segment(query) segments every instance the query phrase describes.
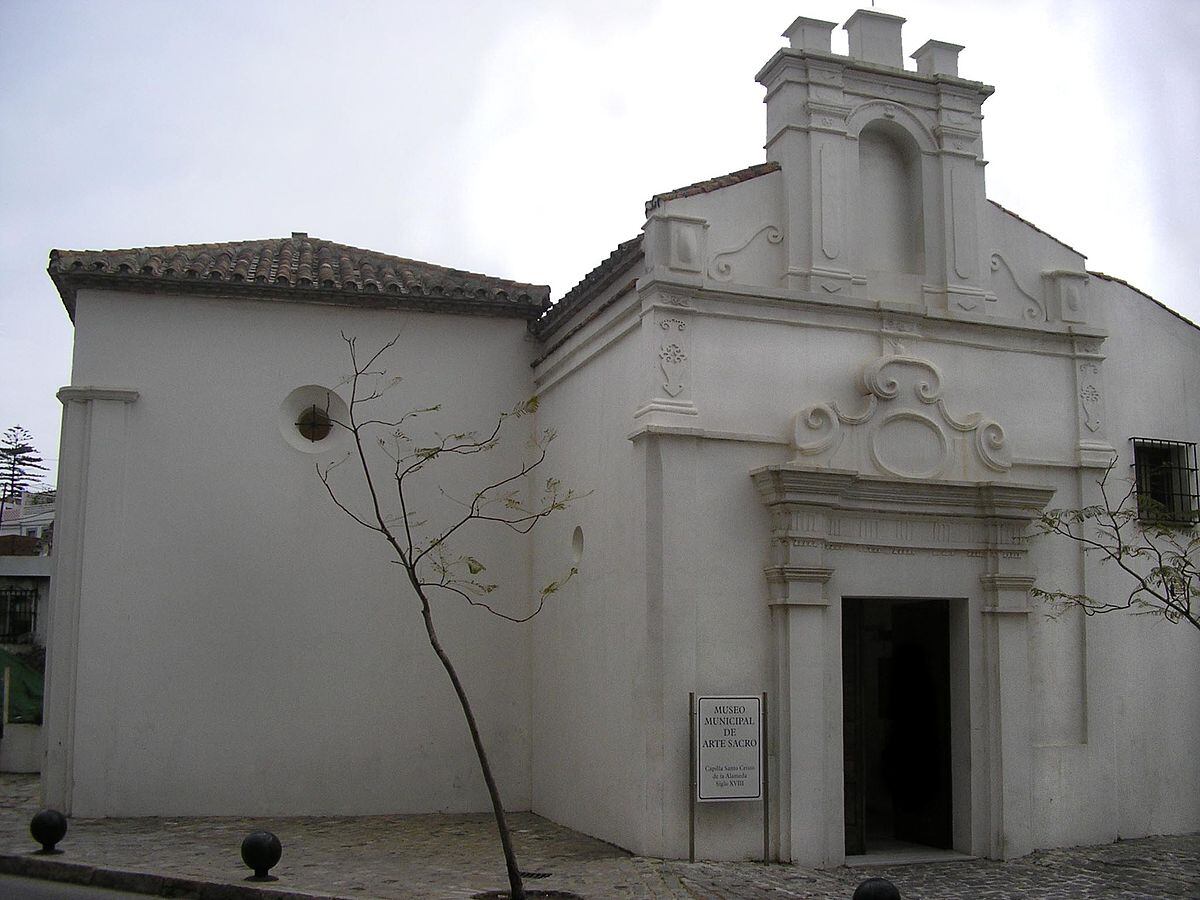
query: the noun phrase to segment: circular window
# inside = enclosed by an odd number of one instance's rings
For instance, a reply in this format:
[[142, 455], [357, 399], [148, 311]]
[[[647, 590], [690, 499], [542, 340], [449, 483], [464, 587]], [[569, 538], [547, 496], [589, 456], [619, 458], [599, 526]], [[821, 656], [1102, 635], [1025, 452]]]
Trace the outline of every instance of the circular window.
[[348, 409], [346, 403], [334, 391], [318, 385], [306, 385], [291, 392], [281, 405], [278, 418], [280, 432], [285, 441], [295, 449], [308, 453], [321, 453], [340, 448], [348, 438], [348, 431], [338, 424], [348, 421]]
[[311, 404], [302, 411], [295, 424], [297, 429], [302, 437], [311, 442], [321, 441], [328, 437], [332, 429], [332, 423], [327, 412], [315, 404]]

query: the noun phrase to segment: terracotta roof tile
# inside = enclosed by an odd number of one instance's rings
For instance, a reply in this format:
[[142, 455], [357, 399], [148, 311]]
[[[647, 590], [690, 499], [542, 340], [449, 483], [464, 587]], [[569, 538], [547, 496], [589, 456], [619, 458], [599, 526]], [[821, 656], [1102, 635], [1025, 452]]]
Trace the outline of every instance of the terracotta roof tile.
[[776, 162], [767, 162], [666, 192], [654, 195], [645, 205], [646, 216], [665, 201], [710, 192], [781, 170], [780, 164]]
[[617, 246], [606, 259], [593, 269], [574, 287], [545, 312], [533, 325], [534, 332], [543, 339], [555, 331], [577, 311], [605, 290], [615, 278], [643, 257], [643, 236], [639, 234]]
[[466, 312], [536, 319], [549, 305], [549, 287], [506, 280], [326, 241], [296, 232], [291, 237], [227, 243], [91, 251], [51, 250], [48, 270], [70, 315], [74, 318], [75, 294], [80, 287], [183, 293], [219, 293], [368, 306], [406, 305], [445, 311]]

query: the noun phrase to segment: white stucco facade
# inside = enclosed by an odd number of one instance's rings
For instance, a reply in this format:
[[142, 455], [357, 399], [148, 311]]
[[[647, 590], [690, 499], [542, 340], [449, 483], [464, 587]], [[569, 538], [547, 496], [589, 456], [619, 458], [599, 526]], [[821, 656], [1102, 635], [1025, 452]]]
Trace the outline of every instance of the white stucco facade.
[[[307, 384], [338, 386], [350, 365], [339, 332], [380, 343], [404, 330], [404, 383], [414, 396], [453, 395], [445, 427], [483, 421], [526, 396], [530, 347], [523, 321], [355, 311], [326, 306], [80, 292], [76, 308], [75, 387], [64, 390], [63, 476], [80, 529], [59, 545], [52, 620], [51, 709], [61, 700], [62, 680], [74, 691], [72, 717], [53, 719], [47, 788], [67, 793], [76, 815], [216, 813], [238, 808], [259, 813], [467, 810], [487, 803], [470, 748], [459, 741], [460, 714], [421, 628], [418, 610], [393, 576], [387, 556], [331, 503], [313, 468], [344, 456], [345, 445], [307, 454], [286, 442], [277, 419], [288, 394]], [[447, 643], [480, 696], [482, 726], [495, 742], [496, 765], [511, 804], [528, 807], [528, 631], [476, 622], [471, 612], [448, 605], [443, 614]], [[520, 598], [528, 594], [525, 544], [501, 539], [488, 557], [490, 570]], [[74, 657], [60, 651], [61, 618], [74, 615]], [[363, 502], [354, 480], [335, 480], [353, 502]]]
[[[871, 818], [875, 776], [850, 774], [852, 752], [875, 765], [887, 662], [918, 607], [941, 619], [923, 645], [943, 661], [937, 680], [945, 847], [998, 859], [1056, 846], [1200, 828], [1200, 656], [1193, 630], [1155, 617], [1048, 615], [1031, 586], [1118, 597], [1127, 586], [1067, 543], [1026, 535], [1037, 510], [1096, 502], [1096, 481], [1115, 452], [1120, 475], [1132, 465], [1132, 438], [1200, 440], [1200, 330], [1122, 282], [1086, 271], [1084, 256], [985, 198], [981, 107], [993, 88], [957, 76], [957, 45], [929, 41], [903, 70], [899, 18], [862, 10], [849, 21], [851, 57], [830, 54], [830, 23], [799, 18], [757, 78], [766, 87], [767, 164], [652, 199], [644, 229], [540, 320], [420, 307], [267, 300], [240, 292], [79, 281], [73, 295], [76, 341], [72, 386], [65, 388], [47, 715], [46, 799], [78, 815], [311, 814], [484, 810], [487, 800], [458, 708], [387, 554], [331, 504], [312, 468], [346, 447], [303, 448], [287, 438], [286, 398], [309, 384], [345, 393], [346, 356], [339, 331], [376, 345], [401, 335], [388, 367], [405, 378], [386, 410], [442, 403], [436, 428], [480, 427], [527, 395], [541, 397], [535, 423], [558, 431], [545, 469], [587, 495], [527, 537], [483, 532], [467, 537], [517, 610], [577, 558], [579, 572], [529, 626], [515, 626], [449, 601], [437, 610], [447, 648], [460, 660], [508, 807], [531, 810], [639, 853], [680, 858], [688, 853], [688, 692], [768, 694], [771, 855], [783, 860], [832, 865], [845, 859], [852, 806]], [[754, 803], [700, 805], [695, 848], [702, 858], [745, 858], [761, 853], [762, 809]], [[516, 440], [461, 481], [514, 467], [527, 449]], [[438, 493], [431, 483], [422, 503], [437, 517]]]

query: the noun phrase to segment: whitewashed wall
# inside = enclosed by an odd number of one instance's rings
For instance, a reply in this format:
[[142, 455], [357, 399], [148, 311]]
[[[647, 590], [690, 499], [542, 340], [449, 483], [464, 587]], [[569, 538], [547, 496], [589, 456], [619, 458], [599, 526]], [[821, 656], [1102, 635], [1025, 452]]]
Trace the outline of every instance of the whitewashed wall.
[[[764, 575], [771, 526], [748, 472], [791, 459], [794, 415], [812, 403], [834, 401], [851, 413], [863, 408], [862, 365], [892, 353], [925, 359], [939, 371], [945, 407], [962, 421], [979, 412], [1002, 425], [1012, 470], [987, 478], [1054, 490], [1053, 507], [1093, 502], [1098, 446], [1114, 446], [1127, 472], [1131, 435], [1196, 440], [1200, 433], [1195, 403], [1200, 341], [1195, 329], [1123, 286], [1094, 277], [1085, 283], [1082, 255], [990, 203], [982, 212], [981, 254], [990, 261], [987, 304], [974, 311], [946, 311], [782, 288], [784, 256], [763, 230], [778, 207], [786, 170], [714, 192], [668, 201], [652, 216], [636, 303], [628, 296], [549, 356], [538, 370], [546, 407], [575, 425], [558, 449], [594, 494], [578, 512], [587, 538], [581, 577], [570, 599], [541, 622], [534, 709], [548, 742], [534, 746], [534, 807], [560, 821], [645, 853], [681, 856], [687, 852], [687, 692], [755, 692], [769, 688], [773, 651]], [[1033, 603], [1029, 622], [1020, 754], [1029, 767], [1015, 788], [1027, 793], [1025, 823], [997, 838], [989, 809], [996, 741], [1010, 741], [989, 718], [987, 685], [1008, 677], [992, 663], [981, 559], [844, 552], [829, 583], [828, 671], [839, 672], [840, 599], [845, 596], [950, 596], [961, 655], [956, 669], [954, 846], [988, 855], [1193, 828], [1200, 824], [1200, 780], [1193, 760], [1199, 679], [1190, 629], [1122, 614], [1096, 620]], [[754, 804], [700, 807], [696, 841], [700, 856], [744, 859], [761, 853], [761, 808]], [[1029, 546], [1028, 567], [1042, 585], [1114, 594], [1124, 588], [1119, 576], [1084, 561], [1072, 545], [1042, 539]], [[672, 269], [665, 256], [673, 245], [672, 228], [693, 229], [701, 255], [693, 270]], [[667, 372], [660, 363], [664, 329], [681, 340], [686, 328], [686, 360]], [[1096, 363], [1103, 408], [1081, 402], [1085, 366]], [[838, 859], [839, 827], [828, 822], [822, 860]], [[833, 715], [824, 753], [840, 760], [840, 721]], [[1081, 308], [1067, 310], [1060, 286], [1084, 284]], [[552, 572], [541, 556], [562, 551], [537, 543], [539, 577]], [[822, 788], [801, 770], [801, 790], [841, 790], [834, 781]], [[840, 706], [840, 677], [827, 682], [830, 702]], [[982, 477], [966, 468], [940, 477], [973, 480]], [[673, 410], [661, 392], [671, 380]], [[1163, 668], [1181, 677], [1163, 685]], [[649, 680], [630, 690], [630, 674]]]
[[535, 584], [556, 579], [573, 561], [572, 534], [577, 527], [583, 540], [578, 574], [535, 621], [535, 645], [532, 756], [533, 809], [553, 820], [635, 850], [650, 844], [659, 773], [646, 763], [661, 723], [661, 678], [655, 674], [656, 634], [663, 626], [662, 612], [647, 607], [647, 580], [660, 564], [660, 554], [647, 540], [647, 476], [643, 450], [627, 440], [637, 397], [637, 317], [627, 298], [590, 327], [586, 337], [575, 337], [538, 368], [539, 420], [563, 423], [547, 464], [586, 497], [535, 536]]
[[[1191, 831], [1200, 826], [1200, 762], [1194, 752], [1200, 741], [1200, 636], [1187, 623], [1170, 625], [1159, 618], [1124, 615], [1088, 621], [1088, 661], [1092, 701], [1088, 712], [1097, 722], [1100, 741], [1112, 741], [1112, 831], [1122, 837]], [[1120, 455], [1114, 474], [1125, 480], [1132, 476], [1132, 437], [1200, 442], [1200, 330], [1135, 291], [1113, 282], [1093, 277], [1090, 291], [1099, 317], [1112, 336], [1103, 375], [1109, 434]], [[1115, 599], [1128, 593], [1128, 582], [1112, 574], [1105, 592]]]
[[[521, 320], [346, 309], [308, 304], [79, 292], [73, 384], [133, 389], [137, 400], [97, 414], [80, 436], [67, 427], [64, 458], [81, 436], [85, 534], [72, 534], [67, 520], [60, 525], [60, 563], [82, 537], [75, 675], [61, 668], [62, 642], [51, 645], [51, 690], [73, 683], [74, 715], [54, 707], [51, 758], [69, 762], [46, 775], [49, 793], [70, 789], [69, 810], [76, 815], [357, 813], [487, 809], [486, 793], [452, 688], [426, 641], [417, 604], [379, 538], [349, 520], [327, 497], [313, 466], [345, 455], [346, 444], [315, 455], [296, 450], [280, 435], [279, 410], [288, 393], [305, 384], [337, 387], [350, 369], [340, 330], [372, 349], [401, 334], [385, 364], [404, 379], [381, 407], [390, 414], [438, 402], [445, 408], [428, 422], [442, 432], [491, 427], [495, 414], [528, 395], [526, 328]], [[529, 633], [450, 599], [442, 599], [436, 621], [471, 695], [507, 804], [529, 808]], [[526, 539], [493, 530], [465, 533], [455, 546], [479, 556], [518, 610], [529, 601]], [[504, 449], [454, 471], [479, 479], [515, 467], [529, 435], [524, 421]], [[418, 493], [418, 515], [438, 522], [454, 514], [429, 480]], [[361, 510], [365, 495], [348, 465], [333, 480]]]

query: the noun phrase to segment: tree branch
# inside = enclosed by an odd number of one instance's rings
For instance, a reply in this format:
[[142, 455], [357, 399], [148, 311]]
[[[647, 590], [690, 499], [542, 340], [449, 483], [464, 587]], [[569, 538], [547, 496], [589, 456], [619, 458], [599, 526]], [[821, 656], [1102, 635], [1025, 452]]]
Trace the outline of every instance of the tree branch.
[[[1039, 517], [1041, 533], [1058, 535], [1074, 542], [1086, 553], [1099, 553], [1102, 562], [1111, 561], [1132, 580], [1132, 587], [1124, 602], [1100, 601], [1086, 594], [1033, 589], [1035, 595], [1051, 601], [1081, 607], [1088, 616], [1138, 607], [1143, 612], [1158, 614], [1173, 622], [1184, 619], [1200, 630], [1200, 623], [1192, 611], [1197, 589], [1195, 556], [1200, 548], [1200, 536], [1194, 532], [1186, 547], [1177, 538], [1175, 532], [1162, 523], [1142, 520], [1139, 515], [1137, 484], [1135, 480], [1117, 505], [1112, 502], [1108, 482], [1116, 463], [1115, 455], [1098, 481], [1102, 503], [1079, 509], [1048, 510]], [[1087, 533], [1089, 527], [1094, 529], [1094, 536]]]

